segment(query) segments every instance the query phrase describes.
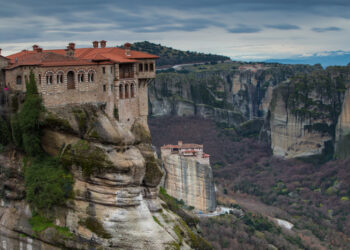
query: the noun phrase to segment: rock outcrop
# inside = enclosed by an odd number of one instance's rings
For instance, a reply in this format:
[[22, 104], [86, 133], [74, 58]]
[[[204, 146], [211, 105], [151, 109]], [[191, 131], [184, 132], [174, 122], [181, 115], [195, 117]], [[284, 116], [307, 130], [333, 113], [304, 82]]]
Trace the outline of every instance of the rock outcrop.
[[349, 86], [345, 94], [344, 100], [342, 106], [342, 110], [340, 115], [338, 121], [336, 129], [336, 135], [335, 154], [336, 158], [342, 159], [347, 157], [350, 156], [350, 89]]
[[348, 105], [349, 100], [347, 87], [349, 84], [349, 76], [348, 67], [330, 67], [325, 70], [316, 71], [311, 74], [307, 74], [297, 75], [290, 80], [282, 84], [275, 88], [271, 102], [268, 120], [271, 145], [274, 155], [289, 158], [316, 156], [321, 157], [325, 160], [333, 158], [335, 142], [340, 156], [346, 154], [344, 147], [344, 143], [348, 143], [346, 139], [349, 132], [349, 121], [348, 117], [349, 109]]
[[222, 64], [207, 66], [198, 66], [192, 71], [185, 73], [158, 73], [155, 82], [155, 84], [149, 87], [150, 115], [155, 116], [173, 115], [182, 116], [190, 116], [194, 115], [211, 119], [217, 122], [225, 123], [231, 126], [237, 125], [247, 120], [257, 117], [264, 117], [267, 113], [268, 103], [272, 93], [272, 87], [286, 80], [298, 72], [305, 72], [309, 73], [318, 68], [317, 66], [264, 64], [255, 69], [251, 64], [246, 65], [238, 63], [226, 63]]
[[[193, 233], [176, 214], [162, 209], [162, 202], [158, 197], [159, 186], [163, 173], [162, 169], [154, 159], [154, 151], [149, 143], [150, 137], [148, 126], [142, 121], [136, 120], [131, 129], [107, 117], [102, 106], [85, 105], [67, 107], [48, 110], [43, 121], [44, 126], [42, 140], [42, 146], [48, 154], [59, 157], [64, 165], [68, 168], [74, 179], [73, 189], [74, 195], [64, 206], [53, 208], [51, 212], [55, 220], [42, 231], [34, 231], [29, 221], [33, 214], [31, 209], [25, 198], [23, 175], [21, 170], [23, 157], [12, 150], [0, 155], [0, 199], [0, 240], [2, 249], [58, 249], [62, 248], [81, 249], [190, 249]], [[174, 231], [175, 225], [182, 232], [181, 240]], [[62, 234], [63, 228], [66, 233]]]
[[168, 155], [162, 156], [163, 163], [166, 173], [164, 184], [167, 193], [179, 200], [183, 200], [186, 205], [191, 206], [198, 210], [205, 211], [214, 211], [216, 208], [216, 198], [212, 170], [209, 164], [205, 162], [201, 162], [195, 157], [188, 157], [176, 154], [172, 154]]
[[325, 143], [331, 140], [331, 134], [307, 129], [315, 122], [309, 119], [303, 119], [294, 115], [288, 109], [284, 100], [280, 93], [277, 91], [273, 105], [275, 106], [271, 110], [271, 114], [269, 124], [271, 147], [275, 156], [286, 158], [306, 157], [321, 154], [325, 148]]

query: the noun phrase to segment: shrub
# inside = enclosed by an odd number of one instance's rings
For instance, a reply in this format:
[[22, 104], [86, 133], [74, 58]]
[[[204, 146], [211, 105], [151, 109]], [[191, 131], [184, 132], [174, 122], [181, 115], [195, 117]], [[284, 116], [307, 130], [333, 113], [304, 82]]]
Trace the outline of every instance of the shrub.
[[24, 170], [26, 193], [26, 199], [32, 206], [36, 211], [47, 211], [55, 206], [63, 205], [67, 198], [71, 198], [73, 194], [72, 189], [73, 180], [71, 175], [66, 172], [60, 164], [58, 160], [48, 157], [35, 158], [30, 166], [25, 166]]
[[76, 144], [67, 146], [67, 147], [61, 158], [62, 163], [67, 167], [74, 165], [81, 167], [84, 177], [89, 177], [94, 171], [98, 171], [104, 168], [108, 168], [113, 167], [112, 163], [108, 158], [103, 149], [94, 146], [85, 140], [79, 140]]
[[0, 144], [5, 145], [6, 145], [10, 142], [11, 138], [11, 134], [7, 123], [6, 120], [4, 120], [0, 115]]

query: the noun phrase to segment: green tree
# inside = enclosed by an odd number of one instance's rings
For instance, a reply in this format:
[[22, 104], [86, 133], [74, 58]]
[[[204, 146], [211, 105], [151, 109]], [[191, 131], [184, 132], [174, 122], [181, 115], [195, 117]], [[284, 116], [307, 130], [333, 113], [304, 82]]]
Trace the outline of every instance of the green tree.
[[42, 150], [40, 144], [40, 115], [44, 109], [42, 104], [42, 100], [38, 93], [36, 82], [34, 77], [34, 73], [31, 71], [30, 75], [29, 80], [26, 84], [26, 96], [25, 101], [21, 110], [18, 115], [18, 120], [20, 131], [22, 135], [22, 144], [24, 150], [29, 156], [33, 156], [42, 154]]
[[36, 157], [30, 166], [25, 167], [25, 175], [26, 197], [27, 200], [32, 206], [36, 211], [41, 211], [50, 209], [55, 206], [63, 205], [66, 199], [72, 197], [72, 187], [73, 179], [71, 175], [66, 172], [58, 160], [50, 157]]

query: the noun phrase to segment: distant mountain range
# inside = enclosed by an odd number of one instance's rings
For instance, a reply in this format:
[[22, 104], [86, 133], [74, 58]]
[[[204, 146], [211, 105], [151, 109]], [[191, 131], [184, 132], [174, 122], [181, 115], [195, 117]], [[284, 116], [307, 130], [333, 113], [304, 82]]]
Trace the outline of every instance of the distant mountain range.
[[317, 53], [316, 53], [310, 56], [301, 56], [292, 58], [280, 59], [271, 59], [264, 61], [269, 63], [273, 62], [275, 63], [292, 64], [308, 64], [312, 65], [316, 64], [320, 64], [324, 67], [326, 67], [334, 65], [338, 65], [342, 66], [347, 65], [350, 63], [350, 52], [342, 51], [329, 51], [331, 52]]

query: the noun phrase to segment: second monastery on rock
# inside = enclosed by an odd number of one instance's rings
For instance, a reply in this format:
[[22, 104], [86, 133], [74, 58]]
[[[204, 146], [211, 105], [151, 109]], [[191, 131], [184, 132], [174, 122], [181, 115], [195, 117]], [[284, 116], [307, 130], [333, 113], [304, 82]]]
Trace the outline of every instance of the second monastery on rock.
[[42, 96], [45, 107], [57, 107], [68, 104], [106, 103], [106, 114], [112, 117], [117, 109], [119, 121], [125, 124], [132, 124], [137, 117], [146, 119], [148, 114], [148, 106], [147, 85], [149, 81], [155, 78], [155, 60], [159, 57], [147, 53], [130, 50], [131, 44], [125, 43], [124, 48], [112, 47], [106, 47], [106, 41], [94, 41], [92, 48], [75, 48], [75, 43], [69, 43], [66, 49], [44, 50], [37, 45], [33, 45], [33, 50], [24, 50], [20, 52], [6, 57], [0, 56], [0, 84], [12, 91], [26, 91], [25, 82], [29, 79], [30, 70], [34, 73], [39, 92]]

